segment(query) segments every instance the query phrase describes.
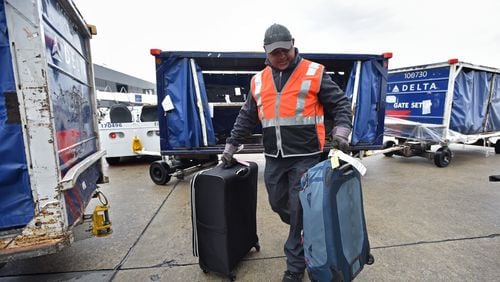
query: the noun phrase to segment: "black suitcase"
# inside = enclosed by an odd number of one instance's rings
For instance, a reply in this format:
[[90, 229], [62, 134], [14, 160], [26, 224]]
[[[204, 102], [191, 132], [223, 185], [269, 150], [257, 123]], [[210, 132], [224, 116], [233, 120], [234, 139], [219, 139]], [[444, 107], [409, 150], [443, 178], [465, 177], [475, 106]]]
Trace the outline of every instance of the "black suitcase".
[[221, 164], [215, 167], [201, 172], [195, 175], [191, 182], [192, 219], [193, 229], [193, 255], [199, 257], [199, 265], [206, 274], [210, 271], [226, 275], [232, 280], [236, 278], [233, 271], [238, 262], [254, 247], [259, 252], [260, 248], [256, 228], [257, 184], [258, 167], [256, 163], [249, 162], [244, 164], [239, 163], [230, 168], [224, 169]]

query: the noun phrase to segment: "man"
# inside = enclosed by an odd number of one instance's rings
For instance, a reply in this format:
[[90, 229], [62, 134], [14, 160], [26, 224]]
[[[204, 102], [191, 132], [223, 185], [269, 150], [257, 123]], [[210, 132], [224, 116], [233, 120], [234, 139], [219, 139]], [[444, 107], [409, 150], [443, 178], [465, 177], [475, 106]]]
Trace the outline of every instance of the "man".
[[287, 269], [284, 274], [283, 281], [302, 281], [305, 268], [304, 254], [301, 242], [302, 212], [298, 195], [300, 188], [300, 178], [305, 171], [319, 162], [325, 141], [324, 113], [328, 113], [334, 120], [332, 145], [344, 151], [348, 151], [348, 139], [351, 129], [352, 112], [350, 103], [344, 93], [332, 80], [321, 65], [302, 58], [294, 46], [294, 39], [285, 25], [273, 24], [265, 31], [264, 48], [267, 55], [266, 68], [252, 78], [250, 92], [245, 104], [241, 109], [226, 144], [222, 160], [227, 167], [234, 163], [233, 155], [260, 120], [263, 130], [263, 143], [266, 162], [264, 178], [269, 200], [272, 210], [278, 214], [283, 222], [290, 225], [289, 234], [284, 246], [284, 251], [287, 258]]

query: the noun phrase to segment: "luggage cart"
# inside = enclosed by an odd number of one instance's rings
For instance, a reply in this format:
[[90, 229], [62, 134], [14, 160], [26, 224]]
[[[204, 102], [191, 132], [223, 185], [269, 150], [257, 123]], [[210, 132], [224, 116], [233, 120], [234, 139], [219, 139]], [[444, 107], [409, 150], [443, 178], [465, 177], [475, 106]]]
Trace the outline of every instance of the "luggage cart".
[[[266, 54], [254, 52], [198, 52], [194, 51], [172, 52], [164, 52], [158, 49], [151, 49], [151, 54], [155, 57], [156, 69], [160, 142], [162, 160], [152, 163], [150, 167], [150, 176], [153, 182], [159, 185], [165, 185], [173, 176], [180, 179], [195, 171], [216, 164], [241, 107], [246, 100], [252, 76], [265, 67]], [[352, 150], [373, 150], [382, 148], [383, 142], [386, 85], [388, 60], [393, 56], [389, 52], [381, 55], [347, 54], [301, 54], [303, 57], [325, 65], [327, 71], [351, 100], [354, 113], [354, 124], [350, 144]], [[239, 153], [260, 153], [264, 151], [261, 142], [261, 129], [259, 125], [248, 138]], [[331, 118], [325, 117], [327, 132], [332, 123]]]
[[[450, 59], [448, 62], [389, 70], [388, 86], [386, 100], [385, 136], [393, 138], [384, 143], [384, 152], [386, 156], [398, 155], [407, 157], [416, 156], [422, 156], [434, 161], [435, 165], [439, 167], [447, 167], [454, 156], [448, 146], [452, 143], [487, 146], [494, 146], [496, 154], [500, 154], [500, 70], [498, 69], [461, 62], [457, 59]], [[432, 145], [437, 145], [437, 150], [431, 150]]]

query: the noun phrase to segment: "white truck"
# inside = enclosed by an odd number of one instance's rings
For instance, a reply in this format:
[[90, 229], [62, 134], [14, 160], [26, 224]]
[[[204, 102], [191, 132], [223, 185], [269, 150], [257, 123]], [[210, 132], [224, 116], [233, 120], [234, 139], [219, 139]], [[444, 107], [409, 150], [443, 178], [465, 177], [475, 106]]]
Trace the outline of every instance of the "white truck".
[[[95, 27], [87, 25], [71, 0], [36, 0], [32, 1], [0, 0], [0, 141], [0, 240], [0, 265], [10, 261], [57, 252], [79, 238], [80, 230], [83, 238], [92, 235], [107, 235], [112, 231], [107, 209], [107, 202], [98, 191], [98, 184], [106, 182], [106, 178], [103, 174], [101, 158], [106, 154], [100, 147], [98, 132], [93, 72], [89, 40], [95, 32]], [[84, 215], [85, 209], [93, 197], [98, 197], [103, 203], [98, 205], [92, 216]]]
[[136, 93], [125, 93], [107, 92], [97, 91], [97, 99], [99, 106], [99, 111], [101, 116], [99, 120], [99, 129], [101, 146], [106, 152], [106, 160], [109, 165], [114, 165], [119, 163], [123, 157], [160, 156], [160, 144], [158, 120], [157, 98], [156, 95]]

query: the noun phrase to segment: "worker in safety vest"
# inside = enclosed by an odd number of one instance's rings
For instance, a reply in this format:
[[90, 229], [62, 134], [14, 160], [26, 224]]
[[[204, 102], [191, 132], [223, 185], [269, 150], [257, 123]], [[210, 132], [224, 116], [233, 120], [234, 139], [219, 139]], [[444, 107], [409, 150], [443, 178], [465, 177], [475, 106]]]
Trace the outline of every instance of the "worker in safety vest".
[[260, 121], [263, 131], [263, 143], [266, 162], [264, 176], [265, 183], [271, 207], [280, 217], [282, 221], [290, 225], [289, 235], [284, 246], [288, 269], [284, 272], [283, 281], [302, 281], [305, 268], [304, 253], [301, 242], [302, 216], [298, 193], [300, 188], [300, 178], [305, 171], [319, 162], [325, 141], [325, 131], [324, 116], [327, 112], [333, 118], [332, 145], [343, 151], [347, 151], [349, 146], [348, 141], [352, 125], [352, 114], [350, 102], [344, 93], [326, 72], [323, 65], [302, 58], [294, 46], [294, 39], [285, 25], [273, 24], [265, 31], [264, 48], [267, 55], [266, 67], [252, 78], [248, 99], [240, 111], [226, 144], [222, 159], [226, 167], [234, 164], [233, 154]]

